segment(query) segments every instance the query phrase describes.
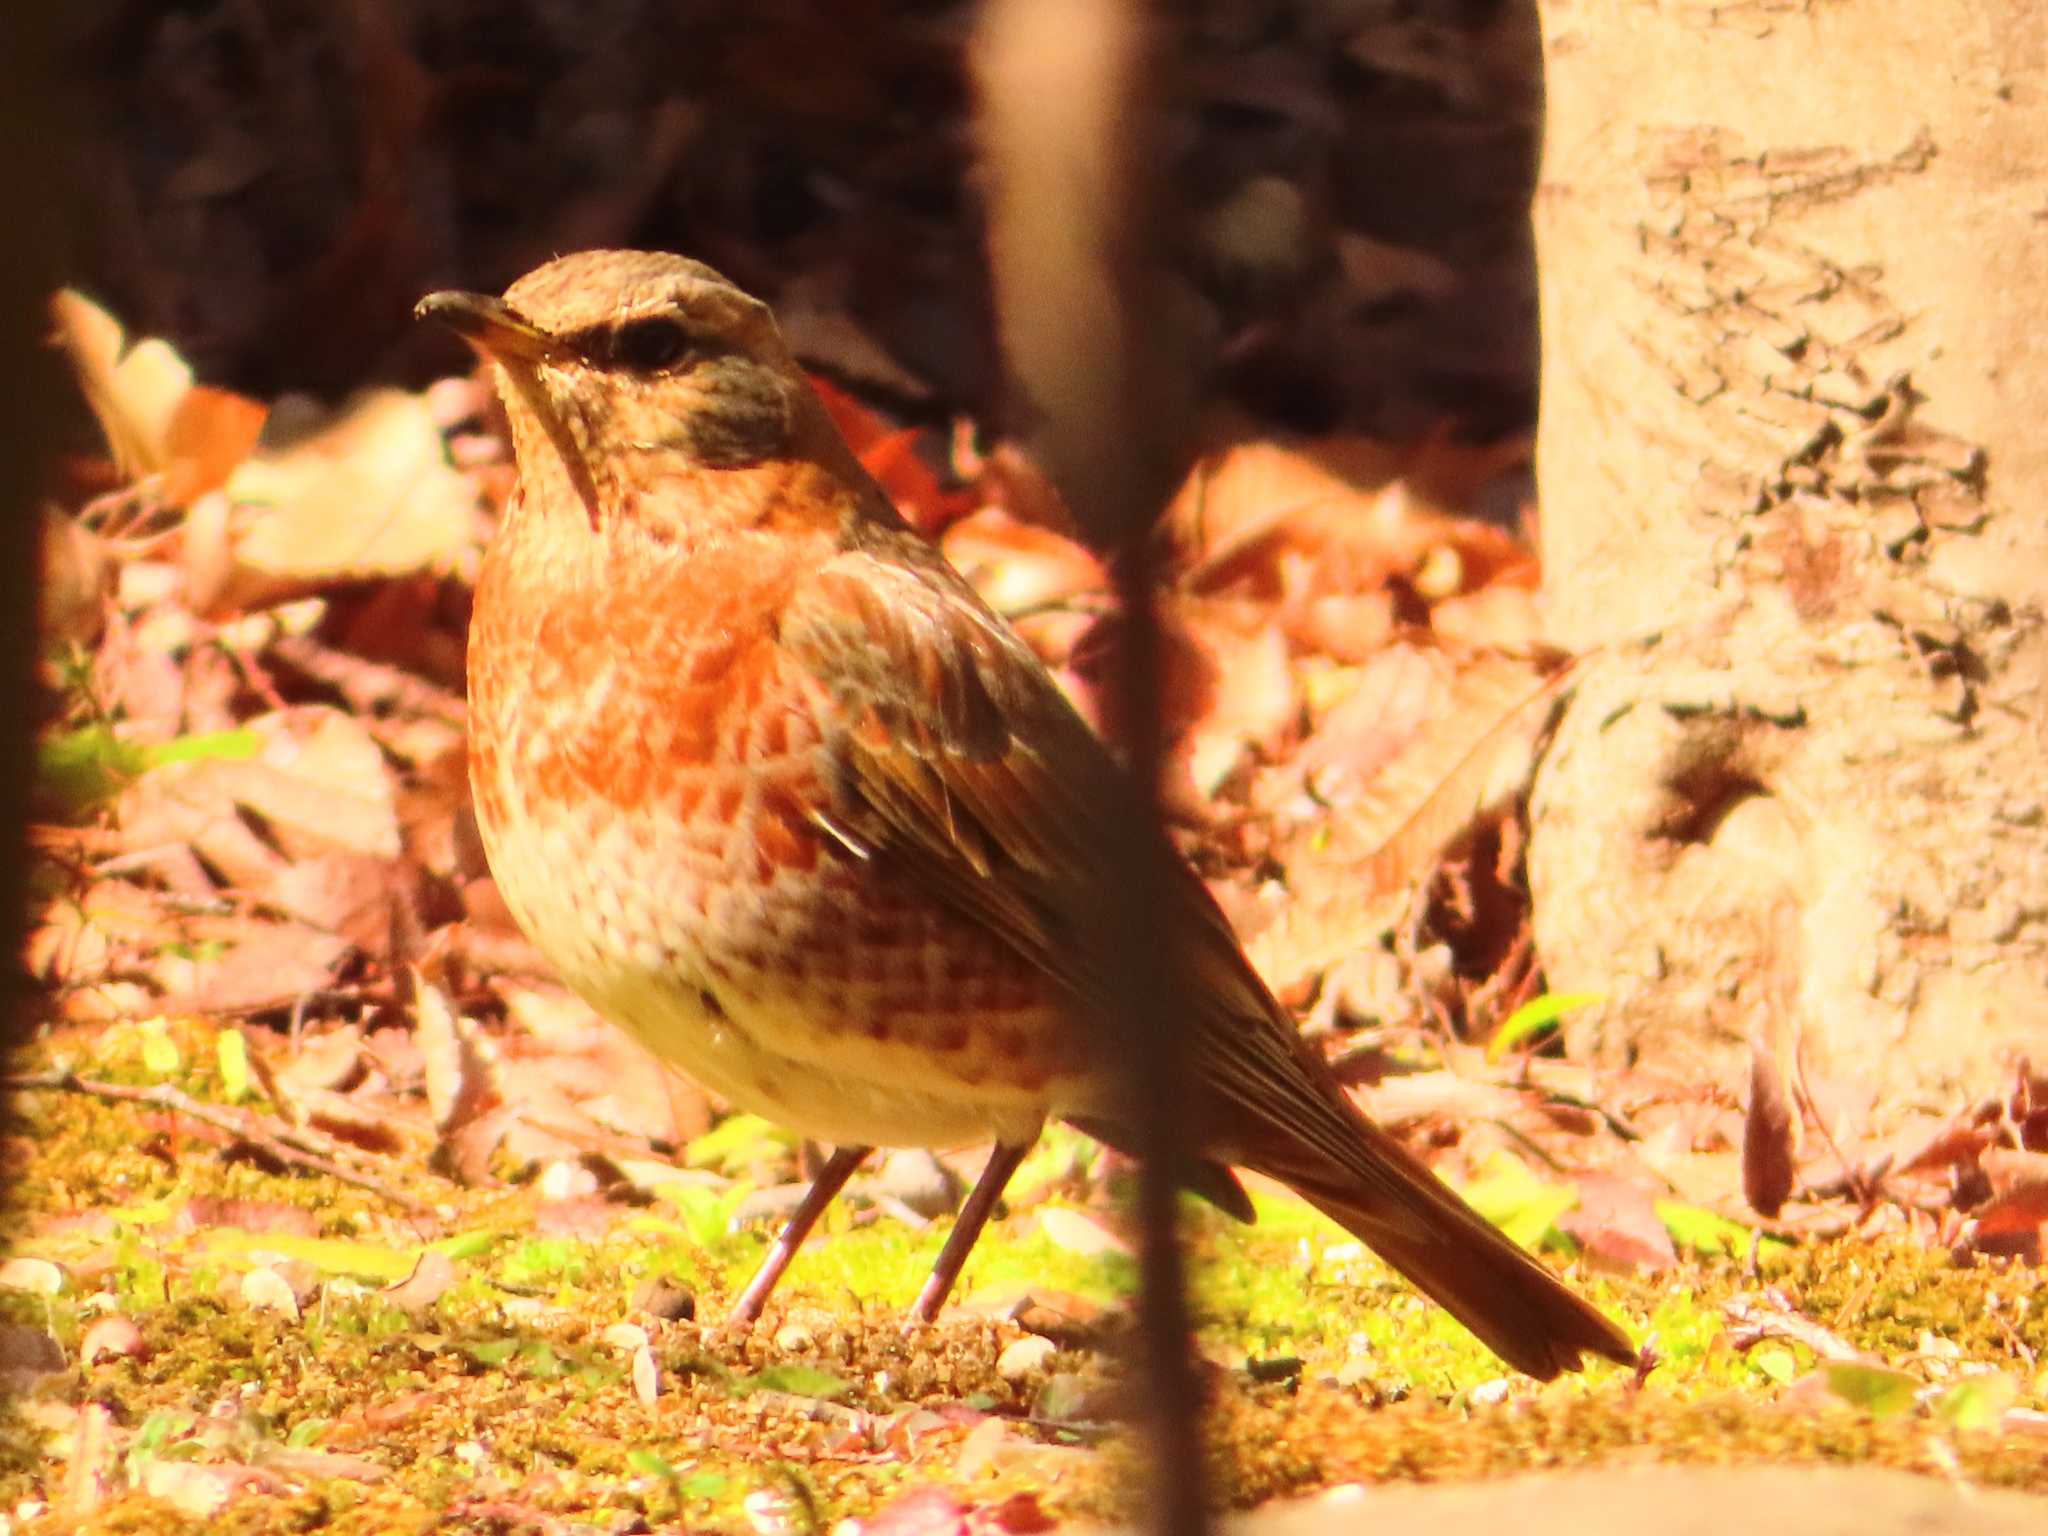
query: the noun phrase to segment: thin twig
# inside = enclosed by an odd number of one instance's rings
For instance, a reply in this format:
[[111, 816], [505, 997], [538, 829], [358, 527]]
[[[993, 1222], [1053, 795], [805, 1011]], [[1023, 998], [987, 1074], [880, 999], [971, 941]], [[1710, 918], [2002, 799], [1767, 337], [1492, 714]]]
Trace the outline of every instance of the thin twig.
[[1090, 974], [1103, 978], [1101, 1030], [1114, 1042], [1139, 1168], [1140, 1320], [1151, 1449], [1148, 1525], [1161, 1536], [1202, 1536], [1208, 1530], [1198, 1381], [1175, 1217], [1188, 1163], [1183, 1022], [1190, 1014], [1184, 935], [1175, 934], [1161, 795], [1165, 743], [1159, 713], [1162, 662], [1155, 525], [1183, 462], [1190, 411], [1179, 389], [1156, 264], [1161, 246], [1154, 78], [1162, 64], [1147, 8], [1133, 0], [1002, 0], [983, 9], [976, 53], [993, 285], [1007, 362], [1035, 412], [1034, 445], [1081, 529], [1107, 552], [1121, 617], [1107, 678], [1119, 745], [1145, 801], [1145, 817], [1105, 816], [1104, 865], [1118, 870], [1114, 902], [1100, 890], [1101, 910], [1073, 914], [1088, 937]]
[[343, 1149], [340, 1142], [308, 1127], [267, 1128], [256, 1112], [206, 1104], [168, 1084], [140, 1087], [87, 1080], [67, 1070], [44, 1073], [0, 1075], [0, 1093], [35, 1091], [68, 1092], [115, 1102], [134, 1103], [188, 1116], [237, 1137], [281, 1163], [338, 1180], [382, 1198], [410, 1215], [422, 1214], [427, 1207], [366, 1174], [354, 1172], [332, 1158]]

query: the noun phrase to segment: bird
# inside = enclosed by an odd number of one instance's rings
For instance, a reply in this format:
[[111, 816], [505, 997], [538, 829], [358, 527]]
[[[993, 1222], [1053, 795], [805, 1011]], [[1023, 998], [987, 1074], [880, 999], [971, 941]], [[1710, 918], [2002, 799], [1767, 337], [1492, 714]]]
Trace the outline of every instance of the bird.
[[[818, 1216], [874, 1147], [994, 1146], [908, 1316], [935, 1319], [1010, 1178], [1049, 1121], [1066, 1121], [1113, 1146], [1134, 1143], [1100, 1016], [1106, 989], [1079, 925], [1116, 902], [1129, 873], [1108, 854], [1105, 829], [1150, 814], [1150, 802], [1030, 649], [888, 500], [829, 419], [764, 303], [700, 262], [665, 252], [597, 250], [550, 259], [497, 296], [450, 290], [426, 295], [416, 313], [447, 325], [491, 364], [509, 423], [515, 484], [479, 569], [467, 653], [471, 795], [490, 870], [519, 928], [593, 1009], [727, 1101], [836, 1149], [731, 1309], [732, 1322], [751, 1325]], [[1593, 1356], [1634, 1364], [1629, 1335], [1478, 1214], [1355, 1105], [1250, 964], [1208, 890], [1161, 831], [1152, 854], [1188, 1002], [1177, 1028], [1193, 1189], [1239, 1219], [1254, 1213], [1234, 1166], [1278, 1179], [1363, 1241], [1515, 1369], [1547, 1380]]]

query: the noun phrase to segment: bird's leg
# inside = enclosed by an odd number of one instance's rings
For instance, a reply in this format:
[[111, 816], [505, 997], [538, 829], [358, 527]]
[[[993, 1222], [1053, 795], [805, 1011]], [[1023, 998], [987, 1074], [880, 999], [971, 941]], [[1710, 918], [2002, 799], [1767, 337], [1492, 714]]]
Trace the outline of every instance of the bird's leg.
[[808, 1233], [872, 1148], [865, 1146], [850, 1146], [836, 1148], [733, 1307], [729, 1321], [740, 1326], [756, 1322], [768, 1298]]
[[956, 1223], [908, 1316], [912, 1322], [930, 1323], [948, 1298], [970, 1253], [1010, 1178], [1032, 1148], [1030, 1142], [1019, 1144], [998, 1143], [956, 1219]]

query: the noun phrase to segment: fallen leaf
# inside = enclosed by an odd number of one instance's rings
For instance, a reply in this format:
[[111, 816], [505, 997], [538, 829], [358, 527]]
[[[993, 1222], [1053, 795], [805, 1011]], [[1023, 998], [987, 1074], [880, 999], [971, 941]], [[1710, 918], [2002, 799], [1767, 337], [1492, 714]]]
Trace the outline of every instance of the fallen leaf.
[[950, 1493], [942, 1489], [928, 1487], [914, 1490], [898, 1498], [875, 1514], [857, 1523], [861, 1536], [966, 1536], [965, 1507]]
[[405, 1279], [385, 1288], [380, 1294], [391, 1304], [409, 1313], [420, 1314], [430, 1310], [440, 1297], [461, 1280], [461, 1268], [443, 1252], [429, 1247], [420, 1253], [412, 1271]]
[[1557, 1227], [1578, 1242], [1587, 1260], [1596, 1266], [1625, 1273], [1658, 1273], [1678, 1262], [1670, 1234], [1649, 1191], [1640, 1185], [1612, 1175], [1584, 1174], [1576, 1180], [1578, 1204], [1558, 1217]]
[[760, 1391], [778, 1392], [828, 1401], [834, 1401], [849, 1394], [853, 1387], [843, 1378], [815, 1367], [796, 1363], [774, 1365], [733, 1382], [733, 1392], [741, 1396]]
[[1991, 1185], [1992, 1197], [1973, 1213], [1975, 1233], [1979, 1236], [2020, 1236], [2032, 1233], [2048, 1222], [2048, 1154], [1993, 1148], [1985, 1152], [1979, 1162]]
[[58, 345], [69, 360], [121, 473], [130, 480], [165, 470], [171, 462], [167, 442], [174, 413], [192, 383], [192, 370], [167, 342], [153, 338], [129, 344], [122, 327], [108, 312], [74, 289], [61, 290], [51, 304]]
[[1082, 1257], [1094, 1257], [1106, 1254], [1130, 1254], [1132, 1250], [1129, 1242], [1090, 1216], [1066, 1207], [1047, 1205], [1037, 1212], [1038, 1227], [1056, 1246]]
[[1881, 1366], [1852, 1361], [1828, 1361], [1818, 1371], [1833, 1396], [1877, 1418], [1895, 1417], [1912, 1409], [1921, 1384], [1918, 1377]]
[[272, 421], [272, 439], [238, 467], [223, 487], [228, 510], [227, 565], [219, 571], [192, 571], [188, 590], [194, 606], [203, 612], [256, 608], [338, 583], [456, 568], [478, 543], [475, 490], [448, 461], [442, 436], [419, 395], [379, 389], [353, 398], [338, 411], [284, 437]]
[[1744, 1124], [1743, 1159], [1744, 1193], [1751, 1208], [1768, 1219], [1777, 1216], [1792, 1191], [1795, 1175], [1796, 1118], [1785, 1083], [1783, 1068], [1770, 1048], [1761, 1038], [1752, 1040], [1749, 1095]]

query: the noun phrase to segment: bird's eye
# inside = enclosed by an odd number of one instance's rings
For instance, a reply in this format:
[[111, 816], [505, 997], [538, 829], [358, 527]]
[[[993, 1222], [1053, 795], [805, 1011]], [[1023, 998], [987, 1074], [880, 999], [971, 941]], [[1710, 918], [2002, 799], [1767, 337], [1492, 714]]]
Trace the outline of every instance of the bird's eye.
[[618, 328], [613, 339], [612, 356], [617, 363], [636, 370], [653, 371], [667, 367], [679, 360], [689, 348], [690, 335], [679, 323], [667, 318], [651, 317], [626, 323]]

